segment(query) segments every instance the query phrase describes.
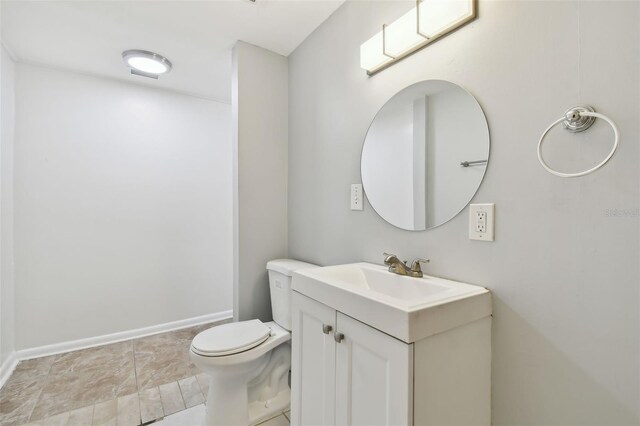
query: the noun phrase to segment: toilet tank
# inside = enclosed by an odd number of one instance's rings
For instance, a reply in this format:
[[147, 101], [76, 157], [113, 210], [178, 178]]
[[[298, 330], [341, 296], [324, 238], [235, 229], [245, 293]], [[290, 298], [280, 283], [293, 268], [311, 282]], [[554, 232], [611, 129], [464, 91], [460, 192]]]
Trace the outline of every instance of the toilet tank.
[[269, 277], [270, 291], [273, 320], [279, 325], [287, 330], [291, 331], [291, 289], [292, 273], [297, 270], [306, 268], [317, 267], [317, 265], [291, 259], [278, 259], [269, 261], [266, 266]]

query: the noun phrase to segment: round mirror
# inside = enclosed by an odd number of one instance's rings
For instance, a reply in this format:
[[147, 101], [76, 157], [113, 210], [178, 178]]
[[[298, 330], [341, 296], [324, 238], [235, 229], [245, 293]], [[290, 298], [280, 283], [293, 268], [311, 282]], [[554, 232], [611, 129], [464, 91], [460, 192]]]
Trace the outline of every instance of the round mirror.
[[363, 146], [361, 161], [362, 181], [367, 198], [377, 213], [390, 224], [406, 230], [425, 230], [445, 223], [458, 214], [470, 201], [477, 190], [484, 176], [488, 161], [490, 143], [487, 121], [479, 104], [471, 94], [454, 83], [440, 80], [427, 80], [409, 86], [392, 97], [377, 113], [367, 133]]

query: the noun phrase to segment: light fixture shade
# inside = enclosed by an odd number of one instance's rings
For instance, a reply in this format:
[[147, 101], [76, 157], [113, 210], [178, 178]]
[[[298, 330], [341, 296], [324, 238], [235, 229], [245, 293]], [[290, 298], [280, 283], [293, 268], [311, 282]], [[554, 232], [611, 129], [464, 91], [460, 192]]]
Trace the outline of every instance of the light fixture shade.
[[361, 68], [368, 70], [377, 68], [392, 60], [389, 56], [384, 55], [383, 50], [383, 33], [379, 32], [370, 39], [360, 46], [360, 58]]
[[474, 12], [473, 7], [473, 1], [469, 0], [426, 0], [421, 2], [420, 7], [420, 24], [419, 31], [428, 37], [433, 37], [464, 20], [472, 16]]
[[425, 41], [426, 37], [422, 35], [418, 32], [418, 26], [417, 15], [418, 9], [415, 7], [398, 19], [386, 27], [386, 52], [393, 57], [397, 57]]
[[416, 0], [416, 6], [389, 25], [383, 25], [383, 29], [361, 45], [360, 53], [361, 61], [361, 68], [365, 69], [370, 75], [407, 56], [450, 32], [475, 19], [477, 0]]
[[143, 75], [149, 75], [156, 76], [168, 73], [172, 68], [171, 62], [165, 57], [159, 54], [144, 50], [135, 49], [122, 52], [122, 57], [126, 64], [132, 69], [133, 74], [134, 70], [143, 73]]

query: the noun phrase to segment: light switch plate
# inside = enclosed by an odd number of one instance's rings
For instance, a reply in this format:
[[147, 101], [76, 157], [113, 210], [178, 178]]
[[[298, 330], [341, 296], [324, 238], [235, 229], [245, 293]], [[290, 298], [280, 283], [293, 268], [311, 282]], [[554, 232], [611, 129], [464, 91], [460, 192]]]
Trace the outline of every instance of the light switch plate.
[[362, 184], [351, 184], [351, 197], [350, 206], [351, 210], [359, 210], [359, 211], [363, 210], [363, 193]]
[[494, 227], [495, 207], [495, 203], [488, 203], [486, 204], [470, 204], [469, 209], [469, 239], [484, 241], [494, 241]]

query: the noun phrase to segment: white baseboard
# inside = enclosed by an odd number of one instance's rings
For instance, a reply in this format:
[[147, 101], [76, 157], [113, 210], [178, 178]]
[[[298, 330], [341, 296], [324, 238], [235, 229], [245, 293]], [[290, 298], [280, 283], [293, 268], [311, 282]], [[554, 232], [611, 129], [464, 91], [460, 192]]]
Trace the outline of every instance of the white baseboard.
[[2, 364], [0, 367], [0, 389], [3, 386], [13, 372], [19, 361], [16, 355], [16, 353], [14, 350], [9, 356]]
[[[14, 353], [15, 362], [40, 357], [51, 355], [109, 344], [176, 330], [213, 322], [231, 319], [233, 315], [233, 311], [229, 310], [220, 312], [172, 322], [136, 329], [119, 332], [95, 337], [81, 339], [27, 349], [20, 350]], [[2, 370], [4, 378], [4, 363]]]

